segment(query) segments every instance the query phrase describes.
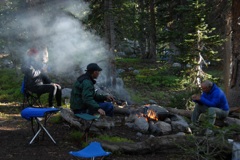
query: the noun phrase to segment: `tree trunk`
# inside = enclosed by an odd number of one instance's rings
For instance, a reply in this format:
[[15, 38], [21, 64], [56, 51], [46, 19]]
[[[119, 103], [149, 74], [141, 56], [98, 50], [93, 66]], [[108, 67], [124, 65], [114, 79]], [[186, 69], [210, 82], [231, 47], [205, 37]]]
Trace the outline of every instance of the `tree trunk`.
[[150, 5], [149, 3], [150, 7], [149, 5], [150, 9], [150, 57], [148, 58], [155, 60], [156, 60], [156, 24], [155, 9], [155, 0], [150, 0]]
[[147, 11], [149, 15], [146, 19], [147, 19], [147, 25], [149, 26], [145, 26], [147, 29], [147, 33], [148, 37], [146, 38], [147, 42], [147, 50], [145, 56], [142, 57], [145, 59], [149, 59], [155, 61], [156, 59], [156, 22], [155, 9], [155, 5], [154, 0], [145, 0], [147, 1], [146, 5], [147, 7]]
[[115, 87], [116, 85], [116, 72], [115, 63], [114, 52], [116, 44], [115, 43], [115, 39], [114, 22], [114, 18], [111, 13], [113, 9], [113, 1], [111, 0], [105, 0], [104, 3], [104, 14], [105, 38], [105, 42], [107, 43], [109, 51], [108, 55], [109, 59], [108, 64], [110, 69], [107, 72], [107, 76], [109, 80], [106, 85]]
[[240, 106], [240, 92], [239, 88], [240, 80], [240, 67], [239, 63], [240, 57], [240, 47], [239, 43], [240, 35], [240, 12], [239, 7], [240, 9], [240, 4], [239, 0], [233, 0], [232, 5], [232, 48], [232, 67], [230, 81], [229, 99], [229, 103], [230, 107]]
[[139, 24], [139, 39], [140, 51], [142, 55], [144, 55], [146, 51], [146, 44], [144, 26], [144, 0], [138, 0], [139, 8], [139, 20], [138, 18]]
[[224, 45], [225, 45], [223, 52], [224, 52], [223, 58], [224, 70], [224, 89], [228, 99], [230, 100], [229, 93], [230, 88], [229, 86], [230, 82], [229, 81], [231, 76], [230, 70], [231, 72], [231, 65], [230, 67], [232, 57], [231, 52], [232, 54], [232, 43], [231, 36], [232, 38], [231, 29], [232, 31], [231, 22], [231, 13], [228, 12], [226, 15], [226, 21], [225, 19], [226, 24], [225, 29], [225, 33], [226, 41]]
[[191, 118], [192, 111], [184, 110], [185, 109], [180, 109], [168, 107], [166, 109], [170, 112], [176, 114], [189, 118]]

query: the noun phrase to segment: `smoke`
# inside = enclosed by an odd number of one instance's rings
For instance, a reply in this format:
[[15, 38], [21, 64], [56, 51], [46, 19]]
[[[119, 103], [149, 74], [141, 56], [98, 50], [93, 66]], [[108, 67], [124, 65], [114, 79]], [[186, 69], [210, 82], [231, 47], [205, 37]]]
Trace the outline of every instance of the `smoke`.
[[[107, 66], [106, 62], [108, 58], [109, 52], [106, 48], [106, 45], [100, 37], [85, 29], [85, 28], [81, 21], [88, 16], [89, 11], [88, 3], [79, 0], [71, 1], [54, 1], [40, 5], [38, 5], [30, 10], [21, 10], [17, 15], [15, 21], [10, 23], [11, 30], [7, 34], [13, 37], [20, 37], [22, 43], [11, 44], [10, 48], [16, 49], [20, 53], [24, 55], [28, 49], [33, 47], [39, 50], [46, 47], [49, 54], [49, 60], [48, 64], [55, 73], [63, 73], [68, 72], [74, 68], [78, 68], [85, 70], [88, 63], [98, 63], [105, 71]], [[22, 36], [18, 35], [22, 33]]]
[[[110, 54], [106, 47], [106, 45], [103, 40], [92, 31], [87, 30], [80, 20], [85, 20], [90, 12], [89, 5], [81, 0], [73, 0], [69, 1], [63, 0], [59, 0], [55, 1], [47, 2], [41, 5], [35, 5], [38, 7], [33, 7], [28, 10], [24, 9], [20, 11], [14, 16], [14, 20], [9, 22], [7, 25], [8, 29], [1, 33], [11, 38], [9, 39], [16, 42], [14, 43], [10, 43], [8, 47], [11, 53], [14, 50], [22, 57], [26, 56], [26, 51], [30, 48], [36, 48], [40, 51], [46, 48], [49, 56], [48, 64], [50, 72], [54, 72], [55, 75], [60, 75], [67, 74], [74, 82], [81, 73], [83, 73], [89, 63], [97, 63], [103, 70], [98, 79], [98, 83], [112, 79], [106, 76], [108, 71], [110, 70], [107, 62]], [[117, 89], [122, 88], [120, 92], [126, 96], [121, 84]], [[16, 37], [19, 41], [14, 41]]]

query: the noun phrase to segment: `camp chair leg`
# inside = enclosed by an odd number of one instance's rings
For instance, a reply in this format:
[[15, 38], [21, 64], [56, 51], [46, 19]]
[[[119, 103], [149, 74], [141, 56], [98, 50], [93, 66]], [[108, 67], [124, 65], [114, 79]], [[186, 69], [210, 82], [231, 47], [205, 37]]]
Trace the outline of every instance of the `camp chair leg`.
[[88, 127], [87, 124], [88, 123], [86, 119], [85, 121], [86, 121], [85, 125], [87, 126], [82, 137], [82, 139], [85, 138], [85, 142], [89, 141], [88, 140], [88, 134], [92, 125], [94, 121], [93, 119], [89, 125]]
[[35, 118], [34, 118], [38, 125], [40, 125], [40, 128], [39, 129], [32, 139], [29, 144], [33, 144], [32, 143], [39, 134], [41, 132], [42, 128], [47, 134], [54, 144], [56, 144], [55, 140], [53, 138], [44, 126], [38, 119], [37, 117]]
[[43, 128], [39, 128], [39, 129], [32, 139], [29, 143], [29, 144], [33, 144], [32, 143], [41, 131], [42, 129]]
[[[88, 136], [88, 132], [89, 132], [92, 125], [94, 121], [95, 120], [99, 118], [99, 117], [91, 115], [87, 113], [82, 113], [80, 114], [75, 114], [76, 117], [80, 118], [80, 122], [83, 122], [84, 127], [86, 127], [84, 133], [84, 134], [81, 139], [83, 139], [85, 136], [86, 143], [87, 141]], [[90, 125], [89, 123], [90, 121]]]

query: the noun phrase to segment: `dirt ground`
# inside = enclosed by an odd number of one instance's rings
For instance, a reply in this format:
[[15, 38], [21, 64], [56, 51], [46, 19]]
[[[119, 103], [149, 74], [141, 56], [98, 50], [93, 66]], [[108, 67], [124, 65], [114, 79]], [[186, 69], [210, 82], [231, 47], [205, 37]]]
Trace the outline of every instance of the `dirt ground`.
[[[57, 143], [55, 146], [46, 134], [44, 140], [34, 141], [34, 143], [30, 145], [28, 144], [33, 136], [33, 133], [31, 129], [31, 123], [20, 116], [21, 107], [19, 106], [0, 105], [0, 147], [1, 145], [0, 154], [0, 159], [3, 160], [51, 160], [72, 160], [77, 159], [69, 154], [69, 151], [74, 151], [82, 149], [81, 142], [77, 142], [73, 141], [69, 138], [69, 134], [72, 129], [66, 122], [57, 123], [53, 123], [49, 122], [47, 128], [50, 133], [54, 138]], [[103, 159], [112, 160], [150, 160], [173, 159], [165, 155], [161, 155], [154, 153], [150, 155], [119, 155], [113, 154]], [[137, 132], [132, 130], [128, 128], [123, 128], [124, 126], [113, 127], [109, 134], [117, 136], [123, 137], [137, 141], [136, 136]]]

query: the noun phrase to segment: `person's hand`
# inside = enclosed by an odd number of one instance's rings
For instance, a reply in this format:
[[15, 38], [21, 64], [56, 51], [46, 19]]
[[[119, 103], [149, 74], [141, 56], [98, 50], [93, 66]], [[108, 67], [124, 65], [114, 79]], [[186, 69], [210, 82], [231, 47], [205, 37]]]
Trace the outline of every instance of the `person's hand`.
[[105, 111], [104, 110], [100, 108], [99, 110], [98, 108], [98, 112], [101, 114], [99, 115], [105, 116]]
[[193, 94], [195, 95], [192, 95], [191, 99], [192, 97], [192, 100], [200, 100], [201, 95], [200, 97], [200, 95]]
[[48, 72], [48, 68], [46, 64], [43, 64], [42, 71], [46, 73]]
[[114, 101], [116, 100], [112, 97], [114, 96], [108, 95], [107, 98], [108, 101]]
[[56, 83], [51, 83], [54, 85], [61, 88], [61, 86], [60, 85]]

